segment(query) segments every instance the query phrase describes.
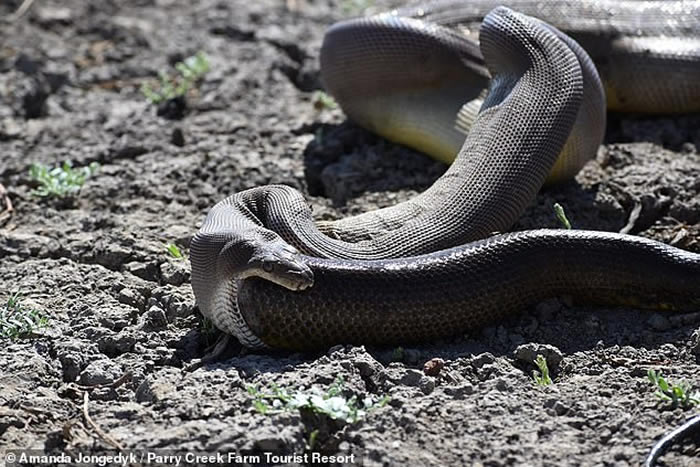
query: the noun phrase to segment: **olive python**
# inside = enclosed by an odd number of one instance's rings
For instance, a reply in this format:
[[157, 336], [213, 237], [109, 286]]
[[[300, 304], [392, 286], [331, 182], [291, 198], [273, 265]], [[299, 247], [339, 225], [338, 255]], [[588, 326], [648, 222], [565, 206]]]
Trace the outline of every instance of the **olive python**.
[[[316, 224], [302, 194], [290, 187], [272, 184], [236, 193], [213, 206], [191, 243], [192, 285], [201, 313], [249, 348], [313, 349], [340, 343], [390, 344], [423, 341], [462, 333], [492, 322], [549, 296], [565, 294], [597, 304], [622, 304], [673, 310], [697, 309], [700, 305], [700, 255], [639, 237], [592, 231], [539, 230], [497, 235], [491, 233], [507, 231], [563, 158], [562, 168], [575, 166], [600, 144], [604, 119], [603, 86], [586, 52], [567, 36], [547, 24], [502, 6], [485, 15], [479, 33], [479, 54], [461, 34], [431, 23], [392, 13], [339, 24], [330, 29], [322, 50], [322, 66], [344, 35], [352, 40], [346, 45], [360, 63], [373, 43], [386, 55], [386, 77], [379, 61], [366, 64], [379, 73], [374, 84], [390, 85], [419, 101], [428, 96], [445, 101], [435, 89], [413, 90], [409, 79], [423, 79], [454, 95], [465, 74], [452, 64], [433, 74], [434, 68], [455, 59], [470, 66], [483, 60], [489, 88], [451, 167], [428, 190], [405, 203], [340, 221]], [[572, 130], [576, 127], [591, 130], [591, 137]], [[433, 117], [430, 111], [423, 112], [425, 120]]]

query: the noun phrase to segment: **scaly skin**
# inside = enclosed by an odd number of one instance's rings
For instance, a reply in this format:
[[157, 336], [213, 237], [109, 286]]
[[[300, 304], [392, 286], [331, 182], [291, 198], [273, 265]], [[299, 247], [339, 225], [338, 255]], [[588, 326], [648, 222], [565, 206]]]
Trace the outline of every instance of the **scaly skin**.
[[261, 340], [270, 346], [298, 350], [320, 349], [339, 343], [390, 345], [422, 342], [448, 336], [460, 335], [498, 322], [517, 311], [551, 297], [569, 295], [579, 302], [599, 305], [626, 304], [637, 307], [679, 311], [700, 310], [700, 255], [682, 250], [645, 238], [613, 233], [575, 230], [535, 230], [501, 235], [467, 245], [416, 257], [369, 262], [302, 257], [303, 263], [310, 267], [314, 277], [313, 285], [302, 292], [290, 293], [288, 289], [260, 279], [243, 280], [239, 291], [238, 304], [248, 325]]
[[[603, 82], [599, 84], [595, 70], [588, 72], [588, 56], [581, 63], [585, 76], [584, 100], [574, 129], [548, 179], [549, 184], [571, 179], [595, 153], [602, 140], [605, 124], [603, 86], [607, 97], [607, 107], [616, 112], [683, 113], [700, 111], [700, 0], [590, 0], [582, 3], [564, 0], [439, 0], [428, 1], [370, 17], [340, 22], [327, 31], [321, 51], [321, 75], [326, 89], [334, 96], [350, 119], [385, 138], [414, 148], [446, 163], [452, 162], [476, 117], [488, 79], [478, 48], [478, 29], [474, 27], [495, 6], [504, 5], [547, 22], [574, 38], [593, 59]], [[320, 227], [329, 232], [345, 229], [353, 220], [348, 219], [341, 225]]]
[[191, 244], [192, 284], [201, 310], [216, 326], [237, 336], [247, 347], [278, 346], [289, 348], [312, 348], [339, 342], [366, 342], [381, 343], [427, 340], [486, 324], [544, 297], [566, 294], [597, 302], [675, 309], [698, 305], [700, 289], [700, 257], [650, 240], [608, 233], [551, 231], [511, 234], [470, 244], [496, 230], [506, 230], [535, 195], [565, 141], [578, 112], [583, 88], [580, 59], [561, 36], [547, 25], [500, 7], [486, 18], [482, 31], [482, 51], [494, 77], [488, 98], [454, 165], [435, 185], [413, 200], [373, 215], [380, 220], [369, 237], [354, 243], [328, 237], [319, 232], [301, 193], [287, 186], [265, 186], [239, 192], [215, 205]]
[[[246, 324], [236, 305], [236, 280], [256, 273], [271, 280], [271, 272], [263, 269], [265, 265], [286, 280], [302, 277], [307, 273], [284, 242], [305, 254], [318, 257], [371, 260], [419, 255], [467, 243], [488, 236], [491, 232], [507, 230], [536, 195], [563, 146], [578, 114], [584, 87], [580, 61], [575, 52], [550, 27], [501, 7], [487, 16], [482, 27], [481, 51], [492, 75], [491, 90], [454, 164], [432, 187], [413, 199], [388, 209], [368, 214], [364, 221], [356, 220], [360, 237], [355, 242], [328, 237], [318, 230], [302, 195], [290, 187], [278, 186], [258, 187], [238, 193], [220, 202], [211, 210], [200, 231], [191, 241], [192, 285], [201, 311], [219, 328], [234, 334], [248, 346], [263, 345]], [[281, 264], [297, 275], [290, 278], [275, 270], [269, 258], [278, 258]], [[362, 262], [356, 264], [357, 274], [363, 274]], [[310, 286], [303, 279], [298, 288]]]

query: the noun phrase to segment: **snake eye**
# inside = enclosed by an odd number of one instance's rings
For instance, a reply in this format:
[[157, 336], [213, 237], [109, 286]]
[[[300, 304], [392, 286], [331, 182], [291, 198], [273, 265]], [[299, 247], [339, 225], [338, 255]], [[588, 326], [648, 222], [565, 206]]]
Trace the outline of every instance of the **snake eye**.
[[262, 266], [264, 271], [269, 273], [273, 272], [274, 268], [274, 267], [273, 263], [265, 261], [265, 262], [262, 263]]

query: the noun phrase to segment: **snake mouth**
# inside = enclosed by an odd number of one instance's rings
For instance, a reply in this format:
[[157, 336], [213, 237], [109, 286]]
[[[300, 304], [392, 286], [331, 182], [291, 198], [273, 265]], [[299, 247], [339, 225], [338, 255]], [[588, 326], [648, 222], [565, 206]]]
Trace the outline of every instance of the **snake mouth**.
[[310, 267], [306, 264], [297, 250], [282, 241], [263, 245], [258, 252], [251, 257], [244, 269], [237, 277], [241, 279], [252, 277], [258, 277], [269, 281], [293, 291], [302, 291], [312, 286], [314, 282], [314, 275]]

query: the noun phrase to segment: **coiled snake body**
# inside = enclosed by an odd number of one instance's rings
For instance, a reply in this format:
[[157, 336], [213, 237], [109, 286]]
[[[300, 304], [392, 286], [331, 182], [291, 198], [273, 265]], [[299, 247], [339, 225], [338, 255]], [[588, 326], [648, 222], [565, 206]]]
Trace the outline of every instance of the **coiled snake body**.
[[[552, 27], [501, 6], [485, 16], [480, 33], [480, 52], [491, 76], [489, 90], [453, 165], [430, 189], [408, 202], [341, 221], [315, 224], [302, 194], [287, 186], [264, 186], [237, 193], [216, 204], [191, 242], [192, 284], [201, 312], [248, 347], [316, 348], [343, 342], [384, 344], [423, 340], [460, 333], [492, 321], [544, 297], [569, 294], [598, 303], [620, 303], [680, 310], [700, 305], [700, 255], [636, 237], [600, 232], [536, 231], [501, 235], [479, 241], [493, 232], [507, 230], [537, 193], [566, 146], [577, 152], [595, 150], [603, 129], [592, 130], [594, 145], [584, 135], [570, 136], [575, 125], [591, 128], [604, 125], [602, 87], [586, 53], [576, 43]], [[332, 43], [348, 33], [354, 47], [364, 40], [383, 41], [397, 63], [385, 63], [385, 67], [397, 66], [405, 50], [438, 67], [445, 59], [468, 57], [459, 36], [423, 23], [399, 21], [400, 34], [395, 36], [388, 16], [369, 28], [340, 24], [328, 34]], [[446, 82], [455, 90], [464, 75], [451, 65], [427, 81]], [[405, 68], [406, 73], [423, 80], [426, 74]], [[426, 93], [411, 91], [406, 94], [422, 100]], [[426, 94], [444, 100], [434, 89]], [[395, 82], [398, 90], [411, 83]]]
[[[675, 113], [700, 111], [700, 0], [595, 0], [585, 1], [551, 0], [436, 0], [382, 14], [343, 22], [332, 27], [326, 35], [321, 53], [321, 70], [325, 85], [351, 119], [360, 125], [391, 140], [417, 149], [439, 160], [452, 162], [476, 117], [488, 78], [477, 43], [477, 24], [495, 5], [506, 5], [522, 13], [546, 20], [575, 39], [593, 59], [602, 78], [609, 110], [629, 112]], [[601, 139], [604, 126], [596, 93], [589, 92], [567, 146], [552, 171], [549, 181], [555, 182], [570, 179], [594, 153]], [[431, 42], [426, 36], [448, 43], [451, 47], [441, 47], [442, 54], [426, 53], [426, 46]]]

